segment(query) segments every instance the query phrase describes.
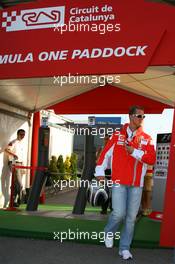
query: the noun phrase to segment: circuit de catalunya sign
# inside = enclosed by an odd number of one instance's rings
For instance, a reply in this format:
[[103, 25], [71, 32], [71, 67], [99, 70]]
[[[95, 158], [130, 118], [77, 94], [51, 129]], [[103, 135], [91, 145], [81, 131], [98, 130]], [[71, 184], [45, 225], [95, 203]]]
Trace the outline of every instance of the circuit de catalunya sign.
[[[141, 12], [139, 5], [135, 8], [136, 15], [140, 16], [140, 24], [131, 13], [131, 3], [127, 0], [123, 1], [127, 3], [124, 9], [122, 2], [117, 0], [101, 1], [89, 1], [84, 2], [80, 1], [65, 1], [47, 0], [28, 4], [20, 5], [0, 11], [0, 79], [9, 78], [44, 77], [64, 75], [69, 73], [74, 74], [94, 74], [125, 73], [144, 72], [151, 62], [153, 56], [163, 37], [166, 29], [155, 23], [150, 25], [140, 14]], [[152, 33], [150, 38], [150, 29]]]

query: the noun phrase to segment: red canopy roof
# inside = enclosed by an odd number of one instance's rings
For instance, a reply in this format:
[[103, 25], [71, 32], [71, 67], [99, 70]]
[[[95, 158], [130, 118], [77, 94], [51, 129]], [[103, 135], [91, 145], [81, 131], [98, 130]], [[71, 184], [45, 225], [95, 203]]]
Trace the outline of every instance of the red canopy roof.
[[122, 114], [128, 113], [128, 110], [131, 105], [136, 105], [140, 104], [140, 105], [144, 106], [146, 113], [150, 113], [154, 114], [162, 112], [164, 108], [171, 108], [167, 105], [137, 94], [109, 85], [105, 85], [107, 86], [97, 88], [62, 102], [51, 107], [56, 113], [61, 114], [102, 114], [100, 113], [109, 114], [115, 114], [113, 113], [119, 114], [124, 113]]

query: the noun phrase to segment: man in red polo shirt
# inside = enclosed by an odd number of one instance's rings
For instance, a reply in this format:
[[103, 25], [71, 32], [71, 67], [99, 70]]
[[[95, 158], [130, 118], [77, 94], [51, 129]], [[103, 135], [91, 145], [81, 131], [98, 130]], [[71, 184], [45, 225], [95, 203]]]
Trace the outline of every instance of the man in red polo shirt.
[[108, 222], [105, 228], [106, 237], [105, 242], [106, 247], [111, 248], [113, 245], [115, 234], [121, 222], [124, 221], [124, 227], [121, 233], [119, 248], [119, 255], [126, 260], [132, 258], [132, 254], [130, 252], [130, 247], [132, 240], [134, 231], [135, 221], [140, 205], [145, 174], [149, 165], [154, 165], [156, 158], [156, 153], [150, 136], [144, 132], [142, 126], [145, 116], [143, 107], [139, 106], [132, 106], [129, 111], [129, 117], [130, 121], [129, 124], [125, 124], [119, 133], [114, 133], [103, 150], [98, 160], [95, 176], [96, 176], [98, 180], [104, 180], [105, 173], [104, 172], [108, 164], [109, 159], [111, 159], [112, 177], [113, 184], [112, 189], [112, 206], [113, 210], [110, 215]]

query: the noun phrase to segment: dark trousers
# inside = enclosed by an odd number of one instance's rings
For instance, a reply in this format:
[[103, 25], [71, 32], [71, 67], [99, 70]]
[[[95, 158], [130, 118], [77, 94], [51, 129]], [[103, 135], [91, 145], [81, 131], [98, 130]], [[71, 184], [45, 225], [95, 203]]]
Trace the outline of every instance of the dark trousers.
[[[111, 194], [109, 190], [109, 199], [104, 203], [103, 203], [101, 207], [103, 212], [106, 212], [108, 208], [109, 207], [112, 212], [112, 203]], [[111, 169], [106, 169], [105, 172], [105, 176], [107, 180], [111, 180]]]
[[18, 179], [17, 174], [18, 172], [15, 173], [14, 186], [14, 202], [18, 204], [19, 205], [21, 204], [22, 192], [22, 187]]

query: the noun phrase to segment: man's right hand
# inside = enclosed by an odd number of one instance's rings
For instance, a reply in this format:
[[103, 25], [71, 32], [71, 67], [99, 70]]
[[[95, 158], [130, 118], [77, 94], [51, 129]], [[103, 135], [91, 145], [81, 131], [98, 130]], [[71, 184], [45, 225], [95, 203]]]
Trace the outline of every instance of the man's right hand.
[[105, 180], [105, 176], [98, 176], [95, 178], [99, 181], [104, 181]]

